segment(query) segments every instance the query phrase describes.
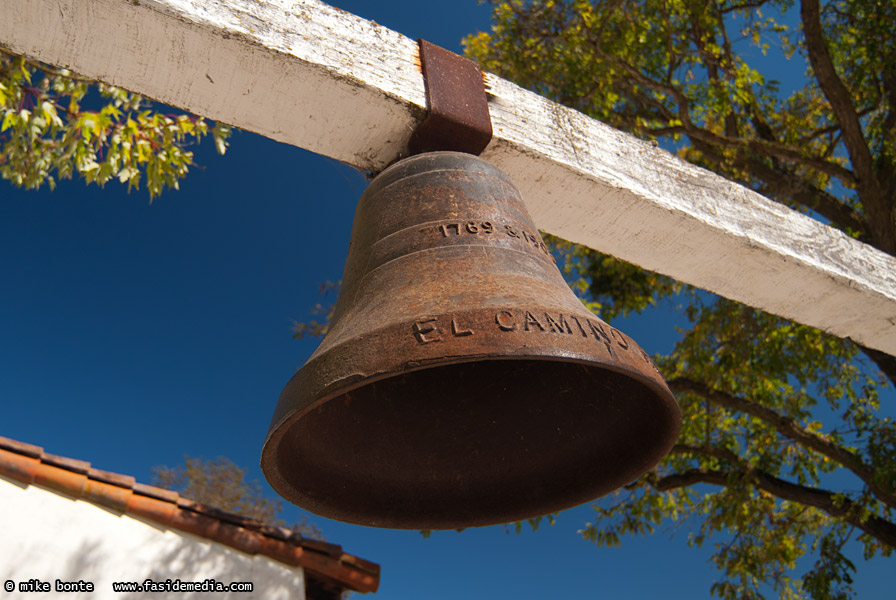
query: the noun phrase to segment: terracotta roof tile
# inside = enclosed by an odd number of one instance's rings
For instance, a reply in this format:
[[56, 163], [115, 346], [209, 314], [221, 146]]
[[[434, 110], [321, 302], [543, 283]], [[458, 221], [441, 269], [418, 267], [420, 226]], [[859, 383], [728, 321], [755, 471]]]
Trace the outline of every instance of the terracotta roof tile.
[[9, 450], [21, 455], [35, 458], [40, 457], [43, 453], [43, 448], [22, 442], [6, 438], [2, 438], [4, 441], [4, 448], [9, 449]]
[[46, 453], [42, 453], [40, 457], [42, 463], [67, 470], [76, 473], [86, 475], [90, 469], [90, 463], [85, 461], [50, 454]]
[[146, 495], [135, 493], [131, 498], [129, 503], [128, 512], [132, 514], [139, 515], [146, 519], [167, 527], [172, 523], [175, 514], [178, 510], [176, 504]]
[[29, 485], [33, 482], [36, 476], [37, 469], [40, 465], [40, 459], [36, 457], [18, 454], [13, 452], [8, 452], [4, 451], [4, 456], [5, 460], [0, 460], [0, 474]]
[[175, 505], [175, 509], [179, 495], [175, 491], [139, 483], [135, 483], [132, 487], [135, 493], [141, 495], [167, 502]]
[[89, 468], [88, 475], [90, 479], [130, 489], [134, 489], [136, 482], [135, 478], [131, 476], [127, 476], [93, 468]]
[[38, 485], [59, 491], [71, 497], [76, 498], [82, 497], [87, 480], [86, 475], [45, 463], [41, 460], [36, 467], [34, 475], [33, 484]]
[[132, 477], [92, 468], [89, 462], [48, 454], [40, 447], [0, 437], [0, 474], [27, 485], [38, 485], [121, 512], [218, 542], [249, 554], [260, 554], [287, 565], [303, 567], [308, 578], [314, 583], [361, 592], [373, 592], [378, 588], [380, 567], [375, 563], [344, 553], [341, 546], [317, 540], [308, 539], [286, 528], [272, 526], [256, 520], [231, 513], [181, 497], [177, 492], [139, 483]]

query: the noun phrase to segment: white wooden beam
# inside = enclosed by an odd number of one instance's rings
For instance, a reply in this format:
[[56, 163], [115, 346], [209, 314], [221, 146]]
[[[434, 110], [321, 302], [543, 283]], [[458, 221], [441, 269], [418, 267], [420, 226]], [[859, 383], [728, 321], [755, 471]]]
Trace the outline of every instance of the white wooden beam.
[[[488, 74], [486, 78], [495, 137], [482, 156], [504, 169], [517, 182], [537, 225], [543, 230], [728, 297], [896, 355], [896, 259], [709, 172], [687, 164], [657, 148]], [[313, 0], [4, 0], [0, 16], [0, 44], [15, 51], [210, 117], [375, 172], [399, 156], [425, 109], [424, 86], [414, 41], [383, 27]]]

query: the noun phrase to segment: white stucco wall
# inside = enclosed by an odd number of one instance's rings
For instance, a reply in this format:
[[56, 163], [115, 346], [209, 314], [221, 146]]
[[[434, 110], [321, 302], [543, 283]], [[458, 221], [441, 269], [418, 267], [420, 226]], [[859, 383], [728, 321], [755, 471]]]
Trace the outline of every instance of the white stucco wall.
[[[293, 568], [261, 556], [252, 556], [192, 535], [168, 529], [82, 501], [72, 499], [36, 486], [27, 486], [0, 475], [0, 599], [45, 597], [52, 598], [129, 600], [139, 598], [218, 598], [282, 600], [305, 597], [303, 569]], [[253, 582], [253, 592], [207, 593], [203, 592], [123, 593], [113, 591], [113, 582], [130, 581], [143, 583], [145, 579], [199, 582], [211, 579], [221, 583]], [[55, 587], [56, 579], [66, 582], [93, 582], [94, 593], [57, 593]], [[50, 593], [19, 592], [18, 585], [34, 578], [50, 584]], [[14, 581], [15, 591], [9, 592], [7, 586]]]

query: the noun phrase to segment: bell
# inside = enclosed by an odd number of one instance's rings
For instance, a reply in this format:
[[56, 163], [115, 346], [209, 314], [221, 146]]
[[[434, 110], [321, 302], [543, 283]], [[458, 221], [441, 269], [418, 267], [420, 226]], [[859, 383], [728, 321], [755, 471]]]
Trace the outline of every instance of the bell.
[[262, 469], [273, 488], [286, 499], [321, 516], [369, 526], [420, 529], [446, 529], [504, 523], [550, 513], [591, 500], [627, 484], [655, 466], [675, 442], [680, 425], [680, 408], [650, 358], [631, 338], [594, 316], [568, 288], [509, 177], [473, 154], [433, 152], [401, 160], [374, 179], [359, 201], [342, 285], [329, 330], [319, 348], [287, 384], [278, 401], [262, 454]]

